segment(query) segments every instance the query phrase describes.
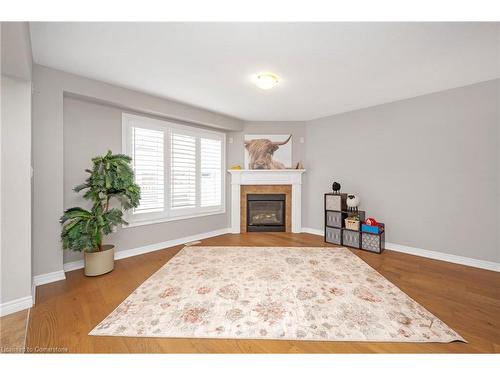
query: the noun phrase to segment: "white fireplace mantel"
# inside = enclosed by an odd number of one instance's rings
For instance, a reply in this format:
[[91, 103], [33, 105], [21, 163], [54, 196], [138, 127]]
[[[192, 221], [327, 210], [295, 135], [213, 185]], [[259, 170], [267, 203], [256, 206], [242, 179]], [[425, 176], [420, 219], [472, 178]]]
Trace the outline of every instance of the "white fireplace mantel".
[[301, 195], [302, 175], [306, 169], [261, 170], [243, 170], [231, 169], [227, 171], [231, 174], [231, 233], [240, 233], [240, 205], [241, 185], [292, 185], [292, 200], [291, 205], [292, 209], [291, 216], [291, 228], [293, 233], [301, 233]]

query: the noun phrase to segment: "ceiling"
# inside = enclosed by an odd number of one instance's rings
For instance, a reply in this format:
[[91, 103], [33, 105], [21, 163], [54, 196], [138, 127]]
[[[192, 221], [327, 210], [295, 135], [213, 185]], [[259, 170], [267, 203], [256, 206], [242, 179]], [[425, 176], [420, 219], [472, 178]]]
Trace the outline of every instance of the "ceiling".
[[[248, 121], [303, 121], [493, 79], [500, 76], [500, 29], [498, 23], [49, 23], [30, 23], [34, 61], [39, 64], [218, 112]], [[276, 72], [281, 78], [280, 85], [265, 92], [252, 84], [251, 75], [262, 71]]]

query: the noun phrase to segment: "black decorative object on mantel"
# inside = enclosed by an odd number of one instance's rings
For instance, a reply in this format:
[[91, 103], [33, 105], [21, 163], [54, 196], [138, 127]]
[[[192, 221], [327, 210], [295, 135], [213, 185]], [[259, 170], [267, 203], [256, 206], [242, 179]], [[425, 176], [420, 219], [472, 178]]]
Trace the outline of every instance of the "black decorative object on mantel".
[[340, 183], [336, 182], [333, 182], [332, 187], [333, 193], [337, 195], [337, 194], [341, 194], [340, 193], [341, 186]]

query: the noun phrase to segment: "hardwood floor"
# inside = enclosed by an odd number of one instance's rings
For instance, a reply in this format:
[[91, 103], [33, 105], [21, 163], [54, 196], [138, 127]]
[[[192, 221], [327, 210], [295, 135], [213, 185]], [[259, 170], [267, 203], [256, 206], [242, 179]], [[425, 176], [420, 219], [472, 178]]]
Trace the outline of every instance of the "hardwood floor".
[[[414, 353], [459, 353], [500, 352], [500, 273], [418, 257], [386, 250], [382, 255], [373, 254], [359, 250], [351, 250], [405, 292], [465, 338], [469, 343], [432, 344], [424, 343], [325, 342], [264, 340], [176, 339], [109, 337], [88, 336], [88, 332], [103, 319], [138, 286], [180, 250], [182, 245], [118, 261], [112, 273], [94, 278], [84, 277], [82, 270], [73, 271], [66, 274], [66, 280], [38, 287], [36, 304], [31, 310], [27, 339], [27, 352], [37, 349], [41, 351], [114, 353], [119, 352], [206, 353]], [[225, 235], [203, 240], [200, 245], [221, 246], [331, 246], [324, 243], [322, 237], [308, 234], [272, 233], [246, 233], [237, 235]]]
[[29, 315], [29, 308], [0, 318], [0, 353], [23, 353], [25, 349], [26, 332]]

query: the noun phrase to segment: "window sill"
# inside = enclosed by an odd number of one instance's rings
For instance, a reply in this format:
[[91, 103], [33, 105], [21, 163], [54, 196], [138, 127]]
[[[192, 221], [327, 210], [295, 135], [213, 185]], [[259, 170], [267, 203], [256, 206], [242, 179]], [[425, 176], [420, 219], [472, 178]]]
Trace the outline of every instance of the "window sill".
[[166, 222], [179, 221], [194, 218], [223, 214], [227, 212], [224, 208], [222, 210], [210, 212], [195, 214], [165, 218], [154, 219], [148, 220], [139, 221], [125, 220], [129, 222], [128, 226], [123, 223], [122, 228], [128, 228], [142, 226], [146, 225], [157, 224]]

